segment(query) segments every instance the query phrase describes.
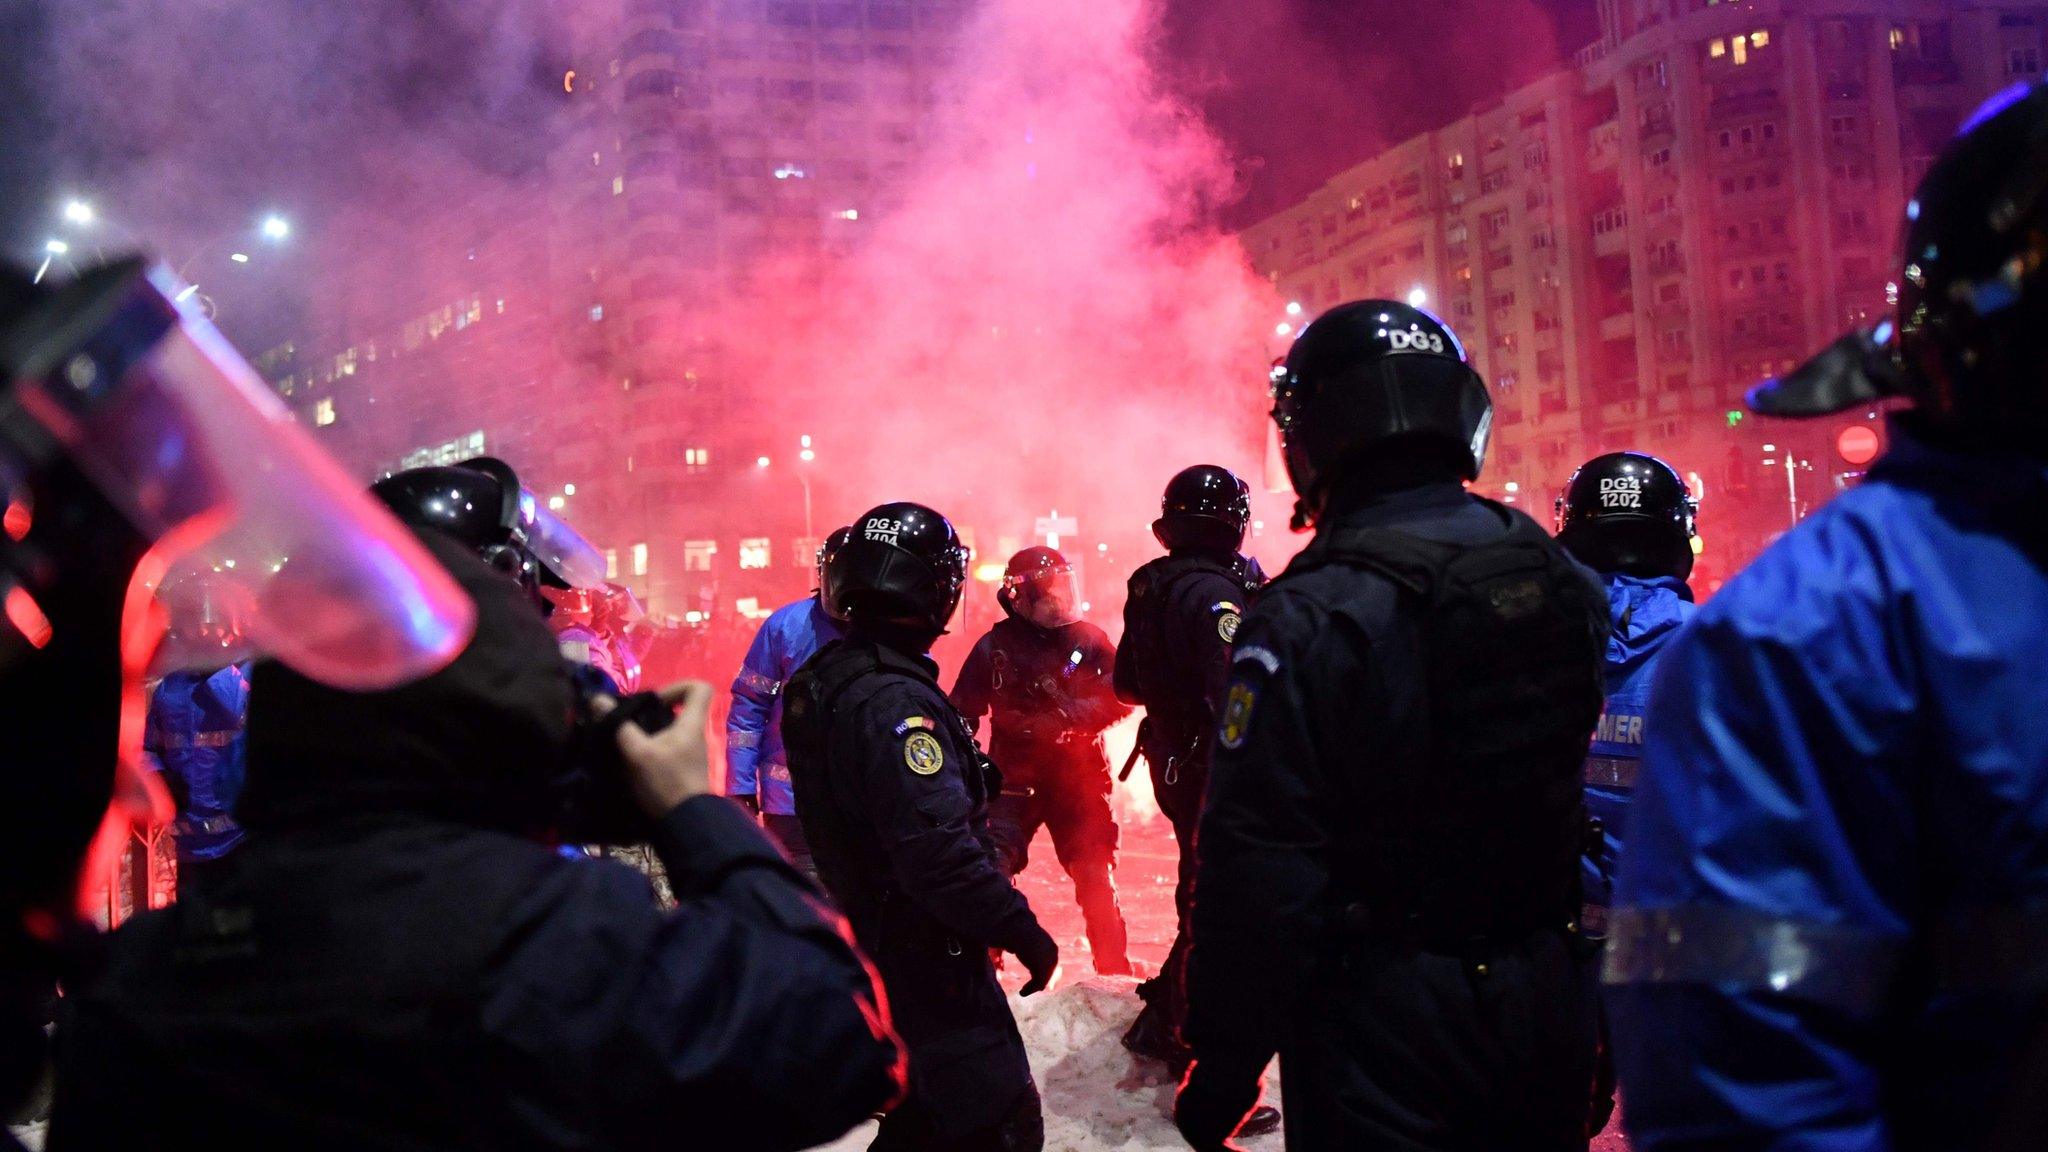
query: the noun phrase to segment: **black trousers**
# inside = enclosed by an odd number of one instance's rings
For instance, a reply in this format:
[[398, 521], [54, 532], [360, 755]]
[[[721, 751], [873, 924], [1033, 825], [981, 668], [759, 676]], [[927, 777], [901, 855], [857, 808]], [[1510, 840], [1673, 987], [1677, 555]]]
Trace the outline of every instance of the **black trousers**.
[[1091, 778], [1059, 780], [1032, 789], [1028, 796], [1006, 791], [989, 805], [989, 826], [1001, 867], [1013, 878], [1028, 865], [1029, 845], [1041, 826], [1049, 831], [1057, 858], [1074, 885], [1076, 899], [1082, 911], [1097, 973], [1120, 974], [1129, 973], [1128, 936], [1113, 878], [1119, 831], [1109, 801], [1106, 766], [1098, 782]]
[[763, 822], [765, 830], [798, 870], [815, 882], [819, 879], [815, 862], [804, 833], [799, 817], [793, 814], [764, 813]]
[[1175, 1036], [1179, 1036], [1187, 1018], [1187, 963], [1192, 944], [1190, 914], [1193, 906], [1196, 865], [1196, 837], [1208, 768], [1207, 760], [1175, 765], [1169, 777], [1163, 756], [1156, 761], [1148, 755], [1157, 803], [1171, 824], [1179, 853], [1174, 897], [1177, 917], [1177, 932], [1155, 984], [1144, 991], [1150, 1009], [1163, 1013]]
[[1584, 1152], [1595, 1087], [1598, 1019], [1596, 950], [1562, 928], [1542, 931], [1508, 944], [1480, 946], [1458, 955], [1359, 946], [1329, 960], [1318, 972], [1290, 1042], [1280, 1053], [1289, 1152], [1365, 1149], [1399, 1152]]

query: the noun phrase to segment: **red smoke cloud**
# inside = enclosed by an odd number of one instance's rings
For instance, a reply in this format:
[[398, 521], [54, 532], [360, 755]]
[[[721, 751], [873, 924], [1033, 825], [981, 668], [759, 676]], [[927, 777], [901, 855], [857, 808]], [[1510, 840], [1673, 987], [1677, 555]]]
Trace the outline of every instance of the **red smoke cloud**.
[[881, 217], [850, 264], [820, 284], [782, 282], [772, 289], [772, 320], [752, 314], [741, 326], [777, 334], [744, 375], [763, 381], [801, 381], [769, 415], [791, 431], [816, 432], [846, 513], [889, 499], [923, 500], [978, 531], [981, 560], [1001, 560], [1050, 509], [1079, 517], [1085, 542], [1113, 541], [1131, 564], [1149, 555], [1146, 531], [1166, 478], [1188, 463], [1221, 462], [1256, 480], [1262, 449], [1266, 341], [1281, 305], [1216, 221], [1217, 208], [1236, 194], [1229, 156], [1198, 116], [1165, 88], [1150, 56], [1159, 30], [1151, 0], [991, 0], [963, 39], [963, 53], [923, 134], [930, 146], [909, 177], [900, 208]]

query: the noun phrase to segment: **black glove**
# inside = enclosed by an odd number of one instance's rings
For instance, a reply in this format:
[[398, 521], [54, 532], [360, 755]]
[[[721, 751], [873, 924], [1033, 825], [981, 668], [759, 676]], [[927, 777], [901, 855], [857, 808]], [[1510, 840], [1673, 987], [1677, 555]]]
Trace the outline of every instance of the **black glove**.
[[1059, 964], [1059, 948], [1056, 941], [1040, 926], [1035, 937], [1015, 951], [1030, 974], [1030, 980], [1020, 989], [1020, 995], [1027, 997], [1045, 989], [1055, 977]]
[[1180, 1133], [1196, 1152], [1224, 1152], [1234, 1147], [1227, 1142], [1261, 1099], [1263, 1061], [1231, 1057], [1200, 1057], [1192, 1064], [1176, 1096], [1174, 1118]]
[[745, 793], [743, 794], [730, 794], [728, 798], [744, 807], [749, 813], [757, 817], [761, 814], [761, 808], [758, 793]]

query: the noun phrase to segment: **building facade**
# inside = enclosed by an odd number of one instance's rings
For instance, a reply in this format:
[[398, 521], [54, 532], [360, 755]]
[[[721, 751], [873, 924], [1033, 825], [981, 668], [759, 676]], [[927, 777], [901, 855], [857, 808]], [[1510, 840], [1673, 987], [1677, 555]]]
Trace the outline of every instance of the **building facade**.
[[1743, 417], [1741, 395], [1759, 380], [1790, 368], [1843, 332], [1881, 319], [1906, 194], [1972, 106], [2007, 84], [2040, 78], [2048, 4], [1920, 0], [1601, 0], [1602, 36], [1570, 66], [1436, 131], [1404, 142], [1334, 178], [1305, 201], [1247, 229], [1243, 238], [1254, 265], [1307, 314], [1364, 295], [1424, 300], [1456, 329], [1496, 396], [1495, 447], [1480, 489], [1544, 512], [1575, 464], [1601, 451], [1652, 450], [1692, 475], [1704, 498], [1705, 572], [1726, 572], [1858, 473], [1861, 439], [1847, 424], [1877, 425], [1870, 413], [1798, 426]]
[[748, 323], [778, 284], [807, 281], [856, 250], [871, 223], [890, 213], [937, 98], [934, 91], [978, 0], [581, 0], [564, 6], [562, 101], [555, 123], [534, 126], [554, 141], [544, 176], [474, 183], [425, 226], [354, 237], [334, 261], [355, 271], [322, 284], [308, 336], [269, 353], [259, 365], [322, 440], [365, 475], [484, 452], [509, 459], [532, 488], [607, 551], [616, 576], [661, 615], [710, 617], [752, 600], [764, 610], [809, 588], [816, 539], [837, 526], [830, 494], [805, 465], [830, 447], [748, 415], [765, 382], [743, 378], [731, 353], [744, 342], [773, 338]]

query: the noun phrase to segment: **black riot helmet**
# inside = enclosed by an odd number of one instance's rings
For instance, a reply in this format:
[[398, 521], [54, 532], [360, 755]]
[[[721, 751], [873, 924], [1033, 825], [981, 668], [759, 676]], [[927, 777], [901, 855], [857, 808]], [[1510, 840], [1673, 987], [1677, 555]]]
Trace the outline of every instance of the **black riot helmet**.
[[531, 497], [525, 497], [515, 472], [501, 460], [481, 456], [455, 465], [421, 467], [396, 473], [373, 484], [372, 491], [402, 522], [417, 529], [433, 530], [465, 546], [493, 568], [519, 581], [537, 595], [543, 581], [541, 566], [526, 545]]
[[1044, 628], [1060, 628], [1080, 619], [1080, 597], [1077, 575], [1070, 561], [1058, 550], [1045, 546], [1033, 546], [1013, 555], [1006, 566], [997, 601], [1006, 612]]
[[830, 559], [854, 534], [851, 526], [843, 526], [833, 531], [819, 544], [815, 558], [818, 586], [822, 593], [825, 586], [825, 573]]
[[1241, 546], [1250, 518], [1250, 490], [1247, 483], [1225, 467], [1204, 464], [1185, 468], [1170, 480], [1163, 495], [1161, 514], [1152, 526], [1155, 537], [1171, 551], [1185, 549], [1236, 552]]
[[1686, 579], [1695, 563], [1691, 544], [1696, 535], [1697, 504], [1677, 470], [1656, 457], [1627, 451], [1604, 454], [1583, 464], [1572, 476], [1555, 503], [1557, 540], [1579, 561], [1602, 573], [1618, 572], [1648, 578], [1664, 576]]
[[1282, 441], [1286, 466], [1299, 498], [1295, 527], [1311, 525], [1333, 479], [1373, 459], [1374, 452], [1400, 444], [1442, 454], [1467, 479], [1478, 478], [1491, 430], [1492, 406], [1489, 394], [1452, 331], [1422, 309], [1388, 300], [1361, 300], [1335, 306], [1307, 326], [1273, 374], [1273, 417]]
[[2048, 454], [2048, 379], [2040, 367], [2048, 361], [2048, 86], [2016, 85], [1989, 100], [1972, 115], [1928, 171], [1907, 207], [1894, 319], [1873, 332], [1847, 336], [1793, 373], [1752, 390], [1749, 405], [1762, 414], [1789, 416], [1825, 415], [1896, 395], [1910, 398], [1918, 423], [1956, 447]]
[[545, 615], [552, 612], [553, 602], [540, 594], [540, 588], [595, 590], [604, 587], [608, 577], [606, 560], [598, 549], [555, 513], [540, 506], [531, 492], [523, 487], [510, 465], [495, 457], [475, 457], [450, 466], [425, 467], [395, 474], [373, 485], [373, 492], [409, 526], [434, 530], [469, 547], [488, 563], [528, 587]]
[[880, 626], [907, 622], [933, 639], [943, 633], [959, 603], [967, 572], [968, 554], [950, 522], [936, 511], [916, 503], [896, 502], [875, 507], [854, 522], [850, 539], [827, 559], [823, 603], [847, 623]]

